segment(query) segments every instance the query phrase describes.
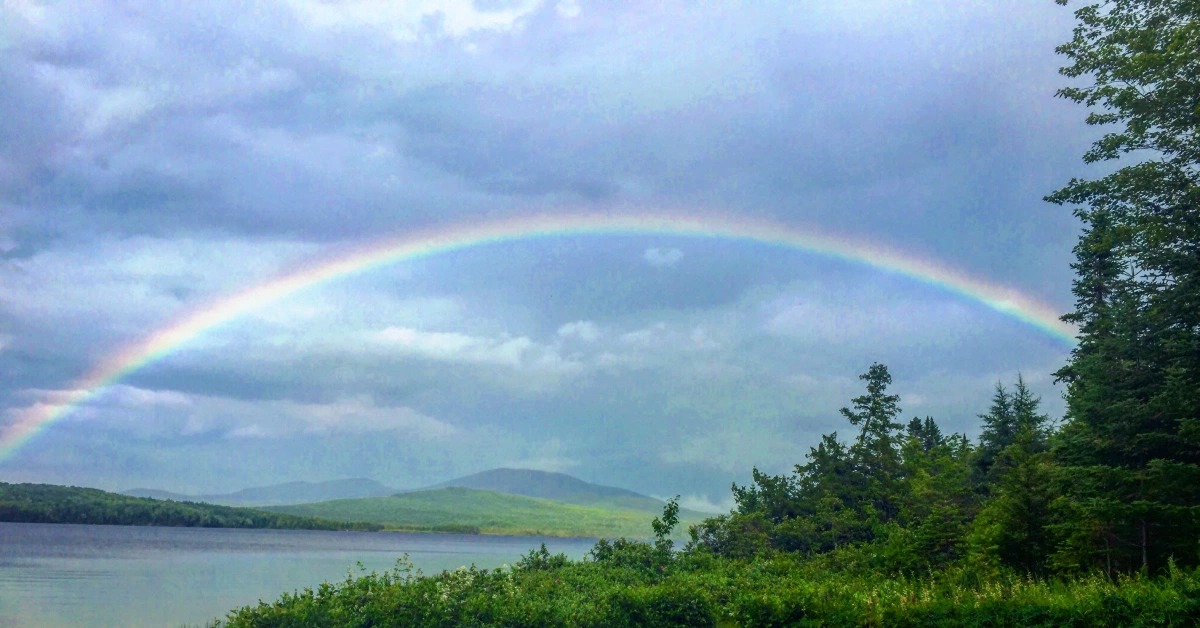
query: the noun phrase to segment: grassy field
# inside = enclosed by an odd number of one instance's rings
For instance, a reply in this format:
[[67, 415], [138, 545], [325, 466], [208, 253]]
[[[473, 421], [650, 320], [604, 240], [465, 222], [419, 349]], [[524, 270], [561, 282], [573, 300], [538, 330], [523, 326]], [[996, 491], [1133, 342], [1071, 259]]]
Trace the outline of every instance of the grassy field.
[[[653, 534], [649, 523], [654, 516], [646, 512], [576, 505], [548, 500], [459, 487], [452, 487], [374, 498], [351, 499], [265, 508], [273, 512], [383, 525], [386, 529], [425, 531], [453, 531], [492, 534], [556, 536], [650, 538]], [[684, 518], [680, 531], [694, 521]]]

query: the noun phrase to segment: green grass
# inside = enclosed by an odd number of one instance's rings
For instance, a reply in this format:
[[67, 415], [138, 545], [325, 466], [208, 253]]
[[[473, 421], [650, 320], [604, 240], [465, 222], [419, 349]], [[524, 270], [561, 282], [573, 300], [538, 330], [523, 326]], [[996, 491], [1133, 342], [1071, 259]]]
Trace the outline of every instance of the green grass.
[[[550, 500], [458, 487], [450, 487], [375, 498], [349, 499], [265, 508], [273, 512], [345, 521], [378, 524], [393, 530], [477, 532], [487, 534], [561, 536], [610, 538], [617, 537], [650, 538], [653, 533], [650, 524], [652, 516], [643, 511], [574, 505]], [[690, 520], [684, 520], [678, 530], [685, 530]]]

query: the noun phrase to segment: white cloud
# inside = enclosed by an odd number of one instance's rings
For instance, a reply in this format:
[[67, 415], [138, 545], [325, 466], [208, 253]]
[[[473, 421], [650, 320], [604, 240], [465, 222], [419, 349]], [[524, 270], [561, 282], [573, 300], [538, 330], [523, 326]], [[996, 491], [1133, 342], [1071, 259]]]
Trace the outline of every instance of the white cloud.
[[[660, 452], [660, 459], [669, 464], [689, 464], [714, 468], [731, 474], [744, 472], [751, 466], [766, 470], [773, 461], [785, 460], [800, 461], [800, 453], [793, 437], [785, 437], [761, 426], [756, 430], [716, 429], [690, 435], [673, 447]], [[755, 417], [741, 417], [741, 420], [752, 421]]]
[[130, 340], [163, 325], [182, 310], [206, 305], [270, 278], [320, 247], [298, 242], [243, 239], [220, 240], [201, 238], [168, 239], [152, 237], [128, 238], [100, 238], [89, 246], [55, 248], [0, 266], [0, 309], [9, 314], [32, 319], [57, 327], [68, 327], [81, 333], [102, 330], [111, 335], [127, 334]]
[[968, 335], [977, 332], [977, 315], [963, 304], [942, 299], [919, 301], [903, 296], [877, 292], [873, 286], [856, 294], [845, 293], [840, 287], [835, 293], [817, 293], [810, 288], [778, 296], [762, 305], [766, 317], [762, 328], [768, 333], [808, 344], [901, 342], [926, 345], [957, 345]]
[[713, 350], [721, 348], [720, 342], [713, 338], [710, 332], [704, 326], [695, 326], [690, 333], [691, 348], [702, 350]]
[[506, 366], [514, 368], [522, 366], [526, 353], [532, 350], [535, 344], [528, 337], [503, 337], [495, 339], [468, 335], [455, 332], [428, 332], [406, 327], [391, 326], [375, 334], [375, 338], [391, 347], [413, 355], [437, 360]]
[[561, 16], [568, 19], [577, 17], [581, 13], [582, 9], [578, 1], [579, 0], [561, 0], [555, 4], [555, 11]]
[[397, 40], [406, 41], [417, 39], [423, 28], [432, 23], [438, 24], [445, 35], [462, 38], [481, 31], [503, 31], [513, 29], [521, 19], [540, 5], [540, 0], [514, 2], [509, 6], [492, 10], [481, 10], [476, 2], [469, 0], [424, 0], [397, 2], [386, 0], [356, 0], [334, 3], [294, 0], [290, 4], [299, 16], [311, 26], [323, 29], [368, 28], [381, 30]]
[[299, 418], [309, 424], [306, 431], [318, 433], [331, 432], [347, 432], [352, 433], [397, 431], [418, 436], [426, 440], [440, 440], [457, 435], [461, 431], [454, 426], [407, 407], [381, 407], [359, 400], [354, 400], [325, 404], [313, 404], [300, 407]]
[[119, 384], [106, 389], [102, 394], [103, 404], [126, 408], [153, 406], [187, 406], [192, 404], [193, 400], [191, 396], [176, 391], [166, 390], [151, 390], [123, 384]]
[[170, 390], [151, 390], [123, 384], [117, 384], [90, 394], [82, 389], [24, 389], [17, 392], [16, 397], [34, 400], [24, 407], [12, 406], [4, 409], [3, 416], [13, 421], [30, 416], [58, 416], [67, 421], [96, 421], [131, 423], [139, 420], [143, 413], [155, 414], [165, 409], [171, 411], [186, 409], [194, 400], [188, 395]]
[[673, 267], [684, 258], [684, 254], [680, 249], [674, 248], [649, 248], [644, 251], [643, 259], [652, 266], [659, 268]]
[[396, 350], [409, 355], [446, 362], [506, 367], [511, 369], [558, 373], [578, 372], [584, 366], [575, 360], [561, 356], [556, 348], [537, 343], [527, 337], [502, 335], [494, 338], [470, 335], [456, 332], [433, 332], [398, 326], [391, 326], [373, 334], [373, 339], [387, 349]]
[[720, 502], [715, 502], [707, 495], [688, 494], [680, 496], [678, 503], [682, 508], [706, 513], [721, 514], [730, 512], [734, 508], [735, 503], [731, 495], [727, 495]]
[[589, 343], [597, 340], [601, 335], [600, 329], [594, 322], [586, 320], [581, 320], [564, 324], [558, 328], [557, 332], [558, 336], [565, 338], [576, 338]]
[[[407, 406], [376, 404], [369, 399], [344, 399], [326, 403], [308, 403], [289, 400], [249, 400], [146, 389], [128, 385], [118, 384], [103, 390], [69, 411], [65, 418], [74, 421], [100, 422], [144, 435], [176, 434], [190, 436], [216, 432], [231, 438], [269, 438], [303, 434], [393, 432], [426, 441], [442, 440], [460, 434], [459, 428]], [[72, 398], [72, 391], [54, 390], [26, 390], [23, 395], [37, 398], [36, 402], [25, 408], [9, 408], [3, 414], [13, 420], [30, 412], [44, 415]]]
[[649, 326], [625, 333], [620, 336], [620, 340], [622, 344], [638, 347], [655, 348], [662, 344], [669, 334], [665, 323], [660, 321]]
[[622, 334], [619, 338], [620, 344], [630, 350], [655, 353], [668, 352], [708, 351], [719, 349], [722, 345], [711, 328], [705, 325], [696, 325], [682, 328], [660, 321], [651, 325]]
[[256, 424], [251, 425], [238, 427], [228, 430], [225, 434], [225, 438], [236, 439], [248, 439], [267, 438], [273, 435]]
[[457, 427], [406, 406], [377, 405], [366, 399], [340, 400], [328, 403], [304, 403], [286, 400], [250, 402], [230, 399], [202, 397], [186, 419], [180, 433], [186, 436], [218, 431], [231, 438], [277, 438], [297, 435], [395, 433], [423, 441], [440, 441], [457, 435], [461, 432]]

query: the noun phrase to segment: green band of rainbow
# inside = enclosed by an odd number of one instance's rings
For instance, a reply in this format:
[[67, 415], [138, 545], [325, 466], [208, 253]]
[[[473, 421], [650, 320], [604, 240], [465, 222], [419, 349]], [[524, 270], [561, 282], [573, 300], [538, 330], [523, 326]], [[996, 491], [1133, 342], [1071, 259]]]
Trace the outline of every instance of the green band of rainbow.
[[974, 278], [952, 268], [873, 244], [849, 240], [772, 222], [704, 214], [700, 213], [565, 213], [511, 218], [436, 228], [378, 242], [286, 274], [214, 302], [109, 356], [68, 386], [68, 391], [55, 403], [39, 403], [27, 409], [0, 432], [0, 462], [9, 458], [40, 432], [113, 383], [172, 352], [211, 329], [309, 287], [390, 264], [500, 242], [573, 235], [653, 235], [743, 241], [804, 251], [861, 264], [912, 278], [976, 302], [1029, 325], [1070, 347], [1074, 342], [1075, 329], [1060, 320], [1058, 311], [1013, 289]]

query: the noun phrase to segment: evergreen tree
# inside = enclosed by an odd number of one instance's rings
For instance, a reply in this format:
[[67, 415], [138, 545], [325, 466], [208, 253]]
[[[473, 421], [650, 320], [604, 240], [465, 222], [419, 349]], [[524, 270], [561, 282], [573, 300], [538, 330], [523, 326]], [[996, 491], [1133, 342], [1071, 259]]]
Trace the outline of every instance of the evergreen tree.
[[1010, 457], [1006, 458], [1003, 453], [1022, 439], [1022, 449], [1030, 455], [1044, 451], [1048, 448], [1049, 426], [1049, 417], [1039, 411], [1040, 399], [1026, 385], [1022, 376], [1018, 375], [1017, 382], [1011, 395], [999, 381], [988, 414], [979, 415], [983, 422], [983, 426], [976, 458], [976, 486], [986, 493], [999, 482], [998, 478], [1011, 464]]
[[1019, 374], [1011, 400], [1012, 404], [1012, 413], [1015, 430], [1013, 442], [1023, 436], [1028, 439], [1026, 447], [1032, 454], [1047, 450], [1050, 431], [1050, 420], [1049, 416], [1038, 411], [1042, 399], [1033, 394], [1026, 385], [1022, 376]]
[[1112, 128], [1083, 157], [1089, 163], [1132, 155], [1145, 159], [1096, 180], [1074, 180], [1047, 198], [1054, 203], [1073, 205], [1085, 228], [1076, 249], [1075, 311], [1063, 318], [1079, 325], [1079, 343], [1059, 377], [1069, 385], [1067, 418], [1053, 449], [1062, 466], [1063, 499], [1058, 501], [1059, 565], [1100, 565], [1112, 571], [1161, 568], [1171, 556], [1184, 564], [1198, 563], [1197, 541], [1200, 537], [1200, 3], [1195, 0], [1110, 0], [1078, 8], [1074, 39], [1058, 48], [1072, 63], [1061, 71], [1068, 77], [1089, 77], [1085, 86], [1062, 88], [1059, 95], [1093, 108], [1087, 122]]
[[886, 391], [892, 380], [886, 366], [876, 363], [858, 378], [867, 382], [867, 394], [852, 399], [853, 408], [843, 408], [839, 411], [855, 426], [861, 428], [856, 441], [850, 448], [850, 457], [868, 483], [866, 500], [884, 522], [896, 515], [895, 495], [897, 482], [900, 476], [900, 454], [899, 450], [900, 432], [904, 427], [895, 420], [900, 413], [899, 395], [887, 395]]
[[732, 490], [737, 512], [744, 513], [760, 513], [774, 524], [799, 514], [799, 497], [795, 479], [785, 475], [771, 475], [752, 468], [752, 483], [743, 487], [733, 484]]
[[[848, 446], [839, 441], [836, 433], [823, 435], [817, 446], [810, 449], [805, 463], [796, 465], [794, 474], [775, 476], [753, 469], [752, 482], [746, 486], [732, 485], [736, 509], [726, 520], [713, 520], [698, 532], [698, 543], [713, 548], [737, 548], [729, 551], [743, 552], [756, 544], [741, 537], [747, 534], [768, 536], [772, 547], [786, 551], [825, 552], [847, 544], [872, 540], [878, 526], [895, 518], [902, 500], [901, 425], [894, 420], [899, 415], [898, 396], [885, 394], [891, 378], [885, 365], [875, 364], [859, 378], [867, 382], [867, 394], [852, 399], [853, 409], [843, 407], [840, 412], [861, 429], [855, 442]], [[919, 423], [920, 434], [941, 443], [940, 431], [930, 418], [926, 423]]]
[[975, 464], [976, 468], [975, 481], [976, 485], [985, 491], [989, 480], [991, 469], [999, 455], [1016, 437], [1016, 424], [1011, 397], [1003, 385], [998, 381], [989, 412], [978, 417], [982, 420], [982, 429]]
[[781, 537], [786, 536], [785, 549], [796, 549], [808, 552], [824, 552], [851, 543], [871, 538], [871, 520], [863, 514], [864, 505], [868, 504], [867, 479], [855, 464], [847, 447], [838, 440], [836, 433], [824, 435], [816, 447], [810, 449], [806, 463], [795, 467], [796, 486], [801, 497], [802, 516], [781, 531]]
[[1052, 504], [1057, 495], [1053, 461], [1047, 450], [1048, 416], [1039, 412], [1040, 399], [1029, 390], [1019, 376], [1014, 393], [1009, 396], [998, 383], [992, 410], [985, 417], [998, 415], [1001, 408], [1005, 410], [1004, 429], [985, 430], [979, 450], [998, 450], [988, 467], [985, 488], [989, 497], [972, 525], [971, 542], [974, 552], [988, 560], [1039, 575], [1047, 569], [1054, 542]]
[[907, 426], [907, 433], [909, 437], [917, 440], [924, 451], [928, 452], [944, 443], [945, 439], [933, 418], [928, 416], [922, 421], [914, 416]]
[[923, 422], [915, 418], [909, 424], [909, 433], [902, 448], [903, 468], [903, 482], [896, 496], [900, 506], [897, 521], [908, 532], [898, 536], [908, 542], [907, 554], [912, 557], [904, 561], [909, 568], [926, 568], [947, 563], [961, 556], [964, 550], [967, 527], [977, 508], [977, 499], [971, 481], [972, 463], [976, 452], [964, 435], [954, 434], [945, 438], [933, 418], [927, 417]]

